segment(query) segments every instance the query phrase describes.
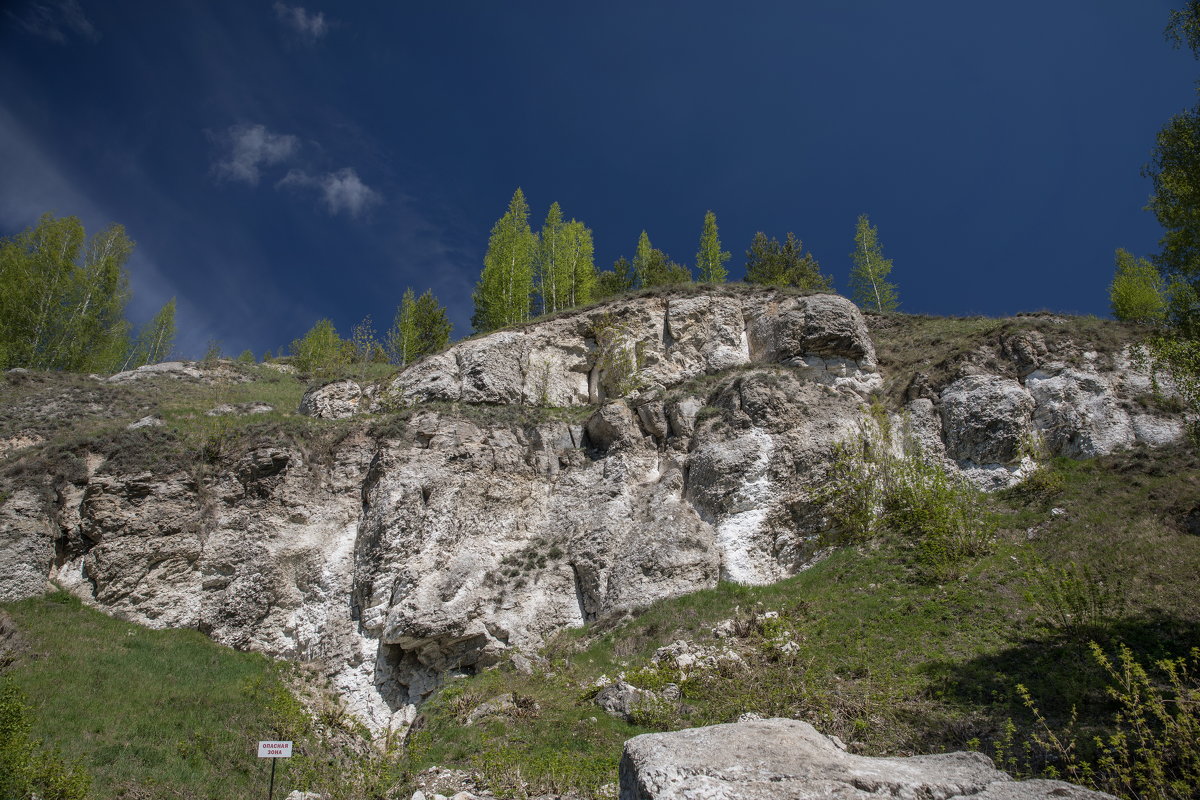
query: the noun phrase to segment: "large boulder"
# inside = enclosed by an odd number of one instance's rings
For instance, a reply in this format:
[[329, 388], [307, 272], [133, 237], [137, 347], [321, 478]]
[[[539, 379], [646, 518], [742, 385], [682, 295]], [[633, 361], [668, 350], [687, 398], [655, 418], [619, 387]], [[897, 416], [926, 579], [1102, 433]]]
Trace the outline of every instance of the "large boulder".
[[363, 394], [361, 386], [353, 380], [345, 379], [310, 389], [303, 396], [298, 409], [300, 414], [325, 419], [341, 419], [353, 416], [358, 410]]
[[788, 719], [766, 719], [634, 737], [626, 743], [620, 766], [620, 800], [875, 800], [880, 797], [943, 800], [968, 796], [975, 800], [1113, 800], [1112, 796], [1051, 779], [1016, 782], [982, 754], [965, 752], [897, 758], [874, 758], [849, 754], [805, 722]]
[[952, 459], [977, 465], [1013, 463], [1021, 457], [1030, 431], [1034, 400], [1016, 380], [994, 375], [971, 375], [959, 379], [942, 390], [940, 408], [947, 453]]

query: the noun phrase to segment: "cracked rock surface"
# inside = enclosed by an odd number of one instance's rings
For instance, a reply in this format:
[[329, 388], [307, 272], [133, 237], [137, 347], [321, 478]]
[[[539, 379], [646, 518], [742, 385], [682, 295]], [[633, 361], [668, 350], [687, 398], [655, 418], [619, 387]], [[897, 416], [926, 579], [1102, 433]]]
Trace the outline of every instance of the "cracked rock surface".
[[1112, 796], [1059, 781], [1045, 780], [1015, 781], [982, 754], [966, 752], [896, 758], [875, 758], [849, 754], [805, 722], [788, 719], [764, 719], [634, 737], [626, 743], [620, 766], [620, 800], [876, 800], [882, 796], [902, 800], [948, 800], [971, 797], [975, 800], [1116, 800]]
[[[870, 409], [883, 382], [864, 318], [844, 297], [753, 292], [627, 297], [583, 311], [464, 341], [371, 387], [344, 380], [310, 390], [301, 404], [322, 432], [341, 431], [325, 448], [298, 439], [246, 441], [207, 464], [133, 467], [114, 454], [85, 453], [68, 473], [0, 481], [0, 602], [41, 594], [50, 578], [96, 608], [152, 627], [195, 627], [226, 645], [319, 664], [355, 713], [376, 731], [404, 728], [443, 680], [489, 667], [515, 647], [531, 652], [551, 633], [729, 581], [763, 585], [796, 573], [814, 554], [822, 524], [821, 491], [836, 449], [879, 421]], [[1007, 375], [979, 372], [914, 386], [906, 410], [892, 409], [891, 428], [908, 432], [928, 455], [990, 487], [1009, 485], [1037, 465], [1028, 454], [1036, 443], [1049, 455], [1099, 454], [1134, 443], [1165, 444], [1183, 436], [1184, 420], [1137, 403], [1152, 384], [1122, 353], [1059, 363], [1041, 340], [1025, 336], [996, 347], [985, 363], [1008, 364]], [[138, 386], [203, 384], [232, 365], [158, 364], [51, 396], [31, 395], [10, 413], [22, 421], [0, 438], [0, 459], [41, 448], [37, 419], [98, 415], [124, 428], [147, 411], [115, 402]], [[615, 326], [636, 388], [617, 391], [626, 379], [597, 342], [597, 331]], [[173, 441], [161, 426], [122, 433], [149, 451]]]

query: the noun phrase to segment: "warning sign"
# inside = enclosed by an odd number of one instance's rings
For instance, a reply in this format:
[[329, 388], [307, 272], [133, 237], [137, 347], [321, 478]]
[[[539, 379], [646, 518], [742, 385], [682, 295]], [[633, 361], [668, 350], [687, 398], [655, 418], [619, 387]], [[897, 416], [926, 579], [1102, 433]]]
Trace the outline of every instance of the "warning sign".
[[258, 741], [258, 758], [287, 758], [292, 756], [292, 741]]

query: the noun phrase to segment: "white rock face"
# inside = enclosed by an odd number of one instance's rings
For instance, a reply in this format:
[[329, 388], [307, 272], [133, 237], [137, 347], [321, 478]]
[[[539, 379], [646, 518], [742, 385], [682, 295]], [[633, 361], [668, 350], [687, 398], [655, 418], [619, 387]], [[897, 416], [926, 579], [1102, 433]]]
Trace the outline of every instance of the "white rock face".
[[42, 503], [33, 491], [20, 490], [7, 499], [0, 507], [0, 602], [8, 602], [42, 594], [47, 587], [47, 574], [54, 559], [54, 543], [56, 532], [42, 510]]
[[122, 384], [162, 377], [206, 383], [235, 383], [248, 382], [250, 378], [225, 363], [208, 364], [203, 362], [161, 362], [140, 367], [108, 376], [104, 381], [111, 384]]
[[[50, 577], [98, 608], [147, 625], [194, 627], [231, 646], [321, 664], [351, 708], [375, 730], [405, 727], [443, 679], [495, 664], [514, 645], [530, 651], [555, 631], [730, 580], [761, 585], [793, 574], [813, 557], [824, 511], [816, 500], [836, 446], [859, 435], [874, 391], [883, 385], [863, 318], [850, 302], [835, 296], [792, 297], [766, 291], [751, 294], [623, 299], [579, 314], [463, 342], [408, 368], [380, 388], [343, 380], [308, 392], [303, 411], [327, 419], [414, 405], [374, 439], [365, 424], [345, 424], [346, 435], [321, 456], [295, 444], [260, 444], [227, 456], [204, 472], [130, 473], [88, 457], [86, 472], [40, 490], [0, 488], [0, 600], [39, 595]], [[1007, 485], [1028, 469], [1027, 444], [1042, 439], [1050, 452], [1102, 452], [1134, 441], [1167, 442], [1182, 434], [1182, 422], [1131, 402], [1132, 374], [1093, 365], [1056, 368], [1034, 338], [1012, 338], [1010, 376], [975, 374], [922, 392], [892, 426], [910, 431], [928, 454], [988, 485]], [[419, 406], [430, 399], [462, 404], [455, 414]], [[598, 332], [634, 370], [630, 375], [596, 340]], [[581, 413], [539, 408], [585, 406]]]
[[671, 387], [693, 378], [751, 364], [778, 362], [813, 370], [829, 382], [870, 390], [877, 381], [874, 350], [861, 315], [849, 301], [833, 294], [796, 297], [767, 292], [752, 295], [636, 298], [616, 301], [596, 309], [542, 323], [520, 330], [508, 330], [453, 345], [449, 350], [416, 363], [391, 380], [378, 395], [371, 408], [414, 404], [432, 400], [561, 407], [594, 404], [623, 394], [613, 360], [606, 360], [599, 340], [606, 331], [637, 361], [637, 385]]
[[323, 419], [344, 419], [352, 416], [358, 411], [363, 394], [362, 387], [354, 380], [343, 379], [310, 389], [302, 396], [298, 413]]
[[1038, 780], [1015, 782], [982, 754], [965, 752], [897, 758], [873, 758], [849, 754], [804, 722], [788, 719], [764, 719], [665, 733], [640, 735], [626, 742], [620, 768], [620, 799], [627, 800], [871, 800], [881, 797], [908, 798], [937, 798], [941, 800], [968, 796], [980, 800], [1115, 800], [1112, 796], [1058, 781]]

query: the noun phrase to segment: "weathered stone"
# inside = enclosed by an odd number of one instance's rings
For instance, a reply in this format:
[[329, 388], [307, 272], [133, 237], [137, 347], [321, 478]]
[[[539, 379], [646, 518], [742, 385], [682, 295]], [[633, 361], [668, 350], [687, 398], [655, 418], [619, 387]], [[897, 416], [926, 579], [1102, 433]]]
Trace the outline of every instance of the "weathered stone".
[[[761, 291], [732, 297], [637, 297], [469, 341], [412, 365], [370, 394], [351, 381], [316, 390], [305, 399], [313, 412], [338, 416], [436, 401], [522, 404], [522, 413], [461, 413], [419, 408], [388, 422], [377, 441], [366, 424], [347, 426], [328, 452], [256, 441], [197, 472], [127, 473], [87, 457], [87, 468], [48, 494], [25, 487], [0, 495], [0, 591], [13, 600], [43, 592], [47, 576], [99, 608], [151, 626], [197, 627], [227, 645], [320, 664], [353, 712], [375, 729], [402, 728], [416, 718], [415, 706], [450, 677], [504, 662], [515, 648], [529, 654], [554, 632], [729, 580], [761, 584], [787, 577], [812, 562], [823, 523], [820, 494], [835, 448], [874, 424], [866, 409], [880, 380], [858, 311], [842, 298]], [[1001, 485], [1020, 471], [1005, 460], [1033, 433], [1040, 408], [1015, 380], [982, 373], [934, 393], [931, 386], [891, 420], [893, 430], [911, 433], [932, 457], [944, 454]], [[613, 383], [598, 365], [596, 327], [616, 319], [642, 353], [640, 390], [623, 399], [606, 399]], [[1131, 402], [1127, 387], [1094, 358], [1092, 371], [1106, 382], [1139, 440], [1167, 440], [1183, 421]], [[594, 400], [598, 406], [585, 424], [535, 409], [540, 405], [578, 406]], [[81, 402], [52, 400], [28, 412], [78, 416]], [[1084, 404], [1062, 418], [1097, 441]], [[1046, 392], [1047, 402], [1075, 403], [1088, 393]], [[736, 370], [679, 389], [674, 386], [732, 365]], [[678, 669], [707, 669], [705, 655]]]
[[481, 703], [469, 712], [464, 722], [465, 726], [471, 726], [489, 717], [502, 717], [507, 716], [517, 710], [517, 706], [513, 693], [505, 693], [489, 699]]
[[1048, 354], [1048, 349], [1042, 334], [1036, 331], [1021, 331], [1004, 338], [1002, 342], [1003, 353], [1012, 361], [1018, 374], [1023, 377], [1037, 369]]
[[161, 427], [165, 424], [162, 419], [152, 415], [149, 415], [136, 420], [125, 427], [129, 430], [134, 430], [146, 427]]
[[629, 447], [639, 444], [643, 437], [636, 416], [624, 401], [615, 401], [606, 404], [588, 418], [585, 428], [590, 444], [601, 451], [607, 451], [615, 447]]
[[41, 594], [47, 588], [47, 577], [53, 560], [55, 530], [37, 494], [29, 490], [23, 489], [14, 492], [0, 503], [0, 602], [7, 602]]
[[609, 715], [620, 718], [628, 722], [632, 722], [636, 711], [639, 705], [655, 702], [658, 698], [655, 693], [641, 689], [623, 680], [604, 687], [595, 695], [594, 702]]
[[244, 383], [253, 379], [231, 366], [229, 362], [218, 362], [210, 364], [205, 362], [160, 362], [139, 367], [133, 370], [113, 374], [105, 379], [107, 383], [122, 384], [163, 377], [209, 384], [214, 383]]
[[848, 753], [806, 723], [788, 719], [765, 719], [633, 737], [626, 744], [620, 767], [620, 799], [627, 800], [816, 800], [890, 797], [903, 798], [938, 798], [942, 800], [966, 796], [988, 800], [1115, 800], [1111, 796], [1058, 781], [1041, 780], [1017, 782], [995, 768], [990, 759], [979, 753], [963, 752], [902, 758], [871, 758]]
[[1007, 465], [1020, 459], [1031, 431], [1031, 419], [1034, 406], [1034, 400], [1016, 380], [991, 375], [978, 375], [961, 378], [942, 390], [940, 408], [947, 454], [952, 459], [977, 465]]
[[303, 395], [299, 407], [299, 413], [309, 416], [326, 419], [343, 419], [354, 415], [358, 409], [362, 394], [362, 387], [354, 380], [344, 379], [310, 389]]
[[290, 364], [267, 361], [260, 364], [260, 366], [283, 374], [294, 375], [298, 374], [299, 370], [294, 366]]
[[249, 403], [227, 404], [222, 404], [215, 407], [206, 412], [206, 416], [238, 416], [268, 413], [275, 409], [268, 404], [260, 402], [247, 402]]
[[1128, 413], [1120, 407], [1107, 382], [1099, 374], [1066, 368], [1051, 370], [1037, 370], [1026, 377], [1025, 385], [1036, 404], [1033, 420], [1051, 453], [1071, 457], [1091, 457], [1108, 453], [1120, 446], [1126, 446], [1136, 442], [1136, 435]]
[[[831, 381], [855, 381], [865, 386], [877, 380], [873, 347], [860, 313], [850, 301], [832, 294], [795, 298], [766, 291], [763, 295], [629, 298], [617, 300], [600, 308], [456, 344], [443, 353], [418, 361], [385, 384], [371, 407], [386, 408], [436, 400], [478, 403], [518, 403], [534, 406], [571, 406], [602, 403], [619, 397], [634, 387], [655, 385], [669, 388], [696, 377], [756, 363], [779, 362], [819, 369]], [[598, 335], [624, 355], [605, 364]], [[647, 421], [648, 429], [660, 429], [658, 418]]]

